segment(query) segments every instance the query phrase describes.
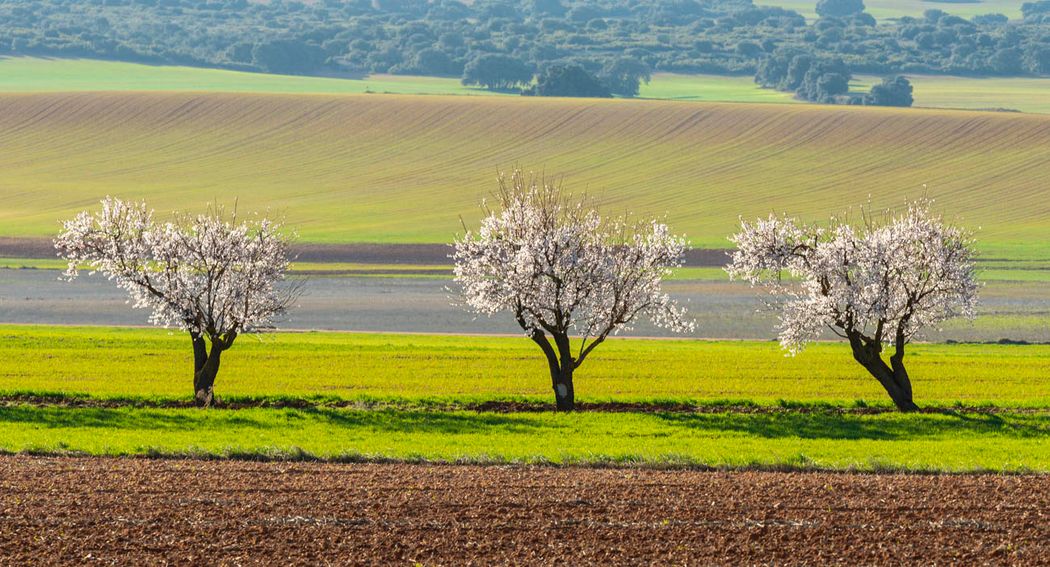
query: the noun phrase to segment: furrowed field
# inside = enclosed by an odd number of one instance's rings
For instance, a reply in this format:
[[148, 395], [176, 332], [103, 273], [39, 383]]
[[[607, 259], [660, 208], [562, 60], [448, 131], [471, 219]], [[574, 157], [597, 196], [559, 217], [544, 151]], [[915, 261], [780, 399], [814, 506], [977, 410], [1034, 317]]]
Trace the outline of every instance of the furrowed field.
[[186, 408], [190, 361], [187, 338], [157, 330], [7, 326], [0, 329], [5, 366], [0, 377], [5, 404], [0, 409], [0, 449], [8, 451], [80, 452], [115, 455], [207, 455], [354, 460], [397, 459], [441, 461], [678, 464], [761, 467], [938, 470], [1045, 470], [1050, 467], [1048, 405], [1049, 346], [965, 345], [920, 345], [911, 356], [917, 400], [934, 411], [907, 416], [892, 412], [877, 384], [857, 368], [842, 345], [819, 343], [797, 358], [785, 358], [774, 343], [646, 340], [614, 340], [578, 373], [580, 399], [603, 411], [564, 415], [538, 411], [549, 402], [549, 379], [536, 348], [522, 338], [314, 333], [272, 335], [259, 341], [245, 340], [227, 358], [218, 391], [238, 409], [207, 412]]
[[1050, 211], [1040, 173], [1050, 164], [1050, 116], [836, 107], [681, 103], [648, 101], [448, 97], [81, 93], [0, 96], [0, 167], [4, 172], [0, 235], [45, 237], [53, 233], [57, 222], [106, 194], [148, 199], [159, 210], [210, 202], [222, 195], [236, 195], [241, 209], [281, 213], [310, 242], [446, 242], [459, 226], [459, 215], [475, 220], [478, 201], [490, 191], [495, 169], [516, 163], [560, 174], [571, 190], [592, 192], [612, 207], [659, 215], [667, 212], [671, 225], [689, 236], [694, 246], [724, 248], [739, 215], [756, 216], [777, 210], [814, 218], [871, 199], [876, 207], [895, 205], [907, 196], [932, 195], [949, 215], [962, 214], [967, 225], [980, 227], [980, 244], [988, 258], [1048, 258], [1043, 222]]

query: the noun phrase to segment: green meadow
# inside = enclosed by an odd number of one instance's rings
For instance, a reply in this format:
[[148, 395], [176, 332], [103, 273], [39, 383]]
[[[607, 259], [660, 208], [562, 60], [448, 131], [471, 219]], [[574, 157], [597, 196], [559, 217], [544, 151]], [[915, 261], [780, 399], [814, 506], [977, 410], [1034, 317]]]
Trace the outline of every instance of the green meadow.
[[[339, 400], [378, 400], [475, 402], [497, 400], [550, 401], [550, 381], [540, 350], [525, 338], [511, 337], [313, 332], [243, 336], [224, 357], [216, 389], [219, 395], [246, 398], [321, 396]], [[890, 406], [880, 386], [854, 363], [845, 344], [819, 342], [798, 356], [787, 357], [776, 342], [616, 339], [602, 345], [576, 373], [577, 395], [581, 401], [712, 403], [729, 400], [762, 405], [799, 402], [813, 404]], [[26, 326], [0, 326], [0, 392], [50, 392], [103, 398], [186, 399], [191, 393], [192, 354], [188, 335], [151, 329]], [[1050, 345], [916, 344], [907, 356], [918, 404], [930, 406], [987, 405], [1002, 407], [1050, 407]]]
[[[774, 343], [664, 340], [611, 340], [577, 372], [578, 399], [583, 402], [635, 402], [649, 411], [555, 413], [470, 411], [471, 404], [498, 401], [550, 403], [548, 379], [537, 349], [524, 338], [330, 333], [281, 334], [243, 338], [226, 354], [217, 386], [220, 396], [248, 408], [203, 410], [165, 406], [189, 400], [189, 338], [152, 329], [76, 328], [0, 326], [0, 391], [0, 451], [18, 452], [296, 459], [436, 461], [921, 471], [1050, 471], [1050, 382], [1050, 345], [915, 345], [909, 358], [919, 404], [939, 408], [929, 413], [902, 415], [892, 411], [876, 383], [852, 363], [845, 345], [822, 342], [796, 358], [786, 358]], [[699, 411], [683, 412], [668, 404], [691, 404]]]
[[[29, 57], [0, 58], [0, 92], [23, 93], [114, 91], [169, 91], [298, 94], [415, 94], [507, 96], [501, 93], [462, 85], [457, 78], [390, 75], [377, 75], [349, 78], [330, 78], [280, 75], [178, 66], [160, 66], [121, 62], [84, 59], [56, 59]], [[915, 89], [915, 107], [983, 110], [1006, 109], [1035, 113], [1050, 113], [1050, 98], [1044, 95], [1050, 88], [1049, 78], [983, 78], [925, 75], [908, 76]], [[701, 74], [655, 73], [649, 83], [641, 85], [639, 98], [688, 101], [804, 104], [789, 93], [760, 88], [750, 76], [732, 76]], [[867, 90], [881, 78], [859, 74], [852, 85], [855, 90]], [[958, 4], [969, 7], [982, 4]]]
[[166, 66], [87, 59], [61, 59], [26, 57], [0, 58], [0, 92], [23, 93], [113, 91], [187, 91], [304, 94], [352, 94], [375, 93], [421, 94], [491, 95], [496, 93], [482, 89], [464, 86], [455, 78], [382, 75], [354, 78], [330, 78], [282, 75], [180, 66]]
[[[1050, 113], [1050, 77], [1000, 77], [990, 78], [920, 75], [907, 75], [913, 86], [914, 106], [928, 108], [986, 110], [998, 110], [1045, 114]], [[878, 83], [882, 77], [858, 75], [851, 84], [851, 90], [870, 90], [871, 85]]]
[[531, 463], [820, 469], [939, 471], [1050, 471], [1050, 414], [982, 414], [963, 413], [850, 415], [831, 412], [757, 414], [591, 413], [489, 413], [464, 411], [364, 410], [329, 408], [299, 409], [256, 409], [202, 411], [193, 409], [93, 408], [69, 409], [8, 405], [0, 407], [0, 450], [47, 453], [70, 452], [104, 455], [129, 455], [341, 460], [345, 461], [390, 460], [490, 463]]
[[[1027, 0], [979, 0], [965, 1], [895, 0], [864, 0], [865, 11], [878, 19], [898, 18], [904, 16], [921, 17], [926, 10], [938, 9], [957, 16], [968, 18], [978, 14], [1001, 13], [1012, 19], [1019, 19], [1021, 15], [1021, 6]], [[817, 2], [813, 0], [758, 0], [754, 4], [778, 6], [796, 11], [809, 19], [817, 19], [815, 8]]]

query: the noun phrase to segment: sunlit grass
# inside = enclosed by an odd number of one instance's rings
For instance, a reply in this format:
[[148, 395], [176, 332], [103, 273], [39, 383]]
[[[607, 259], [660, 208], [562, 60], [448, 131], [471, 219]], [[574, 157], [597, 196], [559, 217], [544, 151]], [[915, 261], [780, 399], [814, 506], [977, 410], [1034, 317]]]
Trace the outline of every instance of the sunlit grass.
[[[1019, 19], [1021, 15], [1021, 6], [1026, 0], [984, 0], [968, 2], [961, 2], [917, 0], [865, 0], [865, 10], [879, 20], [904, 16], [921, 17], [926, 10], [936, 9], [965, 18], [969, 18], [975, 15], [994, 13], [1001, 13], [1012, 19]], [[817, 2], [810, 0], [757, 0], [754, 4], [778, 6], [796, 11], [811, 20], [816, 19], [815, 9]]]
[[328, 409], [304, 410], [247, 410], [67, 409], [0, 406], [0, 451], [67, 451], [106, 455], [179, 454], [278, 458], [379, 459], [452, 461], [710, 465], [714, 466], [856, 469], [1039, 471], [1050, 469], [1050, 417], [1046, 415], [978, 415], [950, 414], [853, 416], [832, 413], [724, 414], [501, 414], [466, 412], [376, 411]]
[[450, 78], [386, 75], [375, 75], [357, 78], [327, 78], [271, 74], [180, 66], [151, 65], [103, 60], [23, 57], [0, 58], [0, 92], [154, 91], [256, 92], [310, 94], [352, 94], [375, 93], [486, 95], [498, 94], [480, 88], [463, 86], [457, 78]]
[[[539, 349], [523, 337], [497, 337], [338, 333], [281, 333], [257, 337], [244, 335], [224, 356], [216, 388], [219, 395], [260, 396], [332, 396], [344, 399], [382, 398], [471, 400], [516, 399], [550, 402], [550, 379]], [[878, 383], [853, 361], [846, 344], [818, 343], [799, 356], [788, 358], [774, 342], [614, 339], [598, 348], [576, 373], [576, 396], [582, 401], [688, 401], [743, 400], [775, 405], [781, 400], [851, 404], [859, 400], [871, 405], [888, 405], [888, 400]], [[192, 354], [188, 335], [151, 329], [21, 326], [0, 326], [0, 391], [76, 392], [93, 396], [184, 398], [191, 396]], [[988, 404], [1003, 406], [1050, 406], [1050, 345], [969, 345], [920, 344], [912, 347], [907, 358], [919, 405]]]
[[[1031, 113], [1050, 114], [1050, 77], [964, 77], [929, 75], [906, 75], [913, 86], [914, 107], [957, 109], [1010, 110]], [[854, 90], [868, 91], [873, 84], [880, 81], [881, 77], [862, 75], [856, 77], [851, 86]]]

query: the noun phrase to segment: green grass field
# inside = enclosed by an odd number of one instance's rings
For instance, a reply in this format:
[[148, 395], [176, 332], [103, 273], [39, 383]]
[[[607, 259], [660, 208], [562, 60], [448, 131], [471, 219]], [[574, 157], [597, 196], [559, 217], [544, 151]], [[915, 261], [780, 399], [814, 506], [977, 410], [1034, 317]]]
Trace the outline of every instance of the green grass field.
[[719, 467], [798, 468], [873, 470], [1021, 471], [1050, 471], [1050, 417], [1046, 414], [980, 415], [954, 414], [850, 416], [831, 413], [729, 414], [612, 414], [608, 413], [544, 414], [331, 409], [295, 410], [250, 409], [231, 411], [136, 409], [63, 409], [8, 405], [0, 408], [0, 449], [7, 451], [72, 452], [107, 455], [167, 455], [287, 458], [320, 458], [351, 461], [396, 459], [456, 462], [501, 462], [657, 465], [699, 465]]
[[690, 101], [766, 103], [802, 104], [792, 94], [759, 87], [750, 76], [688, 75], [665, 73], [655, 73], [649, 83], [640, 85], [639, 98]]
[[[924, 11], [931, 9], [938, 9], [948, 13], [966, 18], [981, 14], [1000, 13], [1012, 19], [1021, 18], [1021, 7], [1025, 0], [982, 0], [970, 2], [938, 2], [925, 0], [865, 0], [866, 11], [878, 19], [893, 18], [904, 16], [921, 17]], [[758, 0], [754, 4], [777, 6], [797, 11], [808, 19], [815, 19], [817, 16], [815, 12], [816, 0]]]
[[[544, 366], [534, 346], [523, 338], [319, 333], [270, 335], [259, 341], [244, 336], [225, 357], [217, 391], [229, 400], [305, 400], [310, 405], [296, 409], [268, 407], [230, 410], [163, 409], [150, 404], [188, 400], [188, 339], [161, 330], [0, 326], [0, 390], [8, 401], [0, 407], [0, 450], [118, 455], [182, 455], [240, 457], [660, 465], [821, 469], [993, 471], [1050, 470], [1050, 382], [1050, 346], [916, 345], [909, 359], [920, 404], [947, 406], [940, 412], [910, 415], [870, 410], [888, 406], [876, 383], [852, 363], [844, 344], [819, 344], [797, 358], [785, 358], [773, 343], [739, 342], [615, 340], [602, 347], [577, 374], [578, 399], [585, 402], [619, 401], [696, 404], [709, 410], [696, 414], [657, 410], [652, 413], [497, 413], [457, 410], [462, 404], [499, 400], [550, 402]], [[54, 395], [54, 400], [110, 400], [114, 407], [66, 407], [24, 403], [26, 392]], [[994, 413], [974, 413], [965, 407], [997, 407]], [[358, 402], [351, 407], [336, 407], [339, 400]]]
[[[27, 57], [0, 58], [0, 93], [35, 93], [113, 91], [169, 91], [298, 94], [362, 94], [366, 93], [507, 96], [480, 88], [463, 86], [454, 78], [384, 75], [375, 75], [358, 79], [305, 77], [174, 66], [155, 66], [123, 62], [80, 59], [50, 59]], [[915, 87], [916, 107], [971, 109], [1009, 109], [1035, 113], [1050, 113], [1050, 102], [1045, 94], [1050, 88], [1050, 78], [986, 78], [917, 75], [909, 77]], [[639, 98], [683, 101], [802, 104], [790, 94], [758, 87], [750, 76], [694, 75], [655, 73], [650, 83], [641, 85]], [[853, 84], [854, 90], [867, 90], [881, 78], [872, 76], [857, 76]]]
[[[54, 59], [30, 57], [0, 58], [0, 92], [25, 93], [113, 91], [182, 91], [299, 94], [417, 94], [507, 96], [501, 93], [463, 85], [455, 78], [390, 75], [375, 75], [359, 78], [325, 78], [269, 74], [178, 66], [158, 66], [124, 62], [83, 59]], [[790, 94], [759, 88], [749, 76], [732, 77], [713, 75], [683, 75], [667, 73], [656, 73], [649, 84], [643, 84], [639, 96], [643, 98], [724, 102], [796, 102]]]
[[[913, 86], [914, 106], [929, 108], [991, 110], [1002, 109], [1031, 113], [1050, 114], [1050, 78], [983, 78], [923, 75], [907, 75]], [[851, 84], [851, 89], [865, 91], [880, 81], [881, 77], [859, 75]]]
[[[498, 399], [550, 401], [549, 377], [540, 350], [524, 338], [381, 334], [329, 333], [319, 332], [245, 336], [225, 355], [217, 389], [221, 395], [245, 397], [288, 396], [326, 396], [347, 400], [482, 401]], [[797, 357], [786, 357], [775, 342], [667, 340], [613, 340], [599, 348], [576, 375], [578, 397], [584, 401], [662, 401], [708, 403], [723, 400], [738, 400], [767, 405], [783, 401], [812, 403], [889, 405], [882, 388], [852, 361], [847, 346], [821, 342]], [[160, 330], [62, 327], [0, 326], [0, 392], [33, 391], [112, 397], [182, 399], [191, 394], [189, 337]], [[1050, 345], [973, 345], [915, 344], [908, 359], [919, 404], [938, 406], [990, 404], [1005, 407], [1050, 407]]]
[[0, 58], [0, 92], [20, 93], [114, 91], [185, 91], [308, 94], [352, 94], [375, 93], [479, 95], [499, 95], [484, 89], [463, 86], [457, 78], [379, 75], [356, 79], [294, 76], [177, 66], [158, 66], [124, 62], [83, 59], [55, 59], [28, 57]]

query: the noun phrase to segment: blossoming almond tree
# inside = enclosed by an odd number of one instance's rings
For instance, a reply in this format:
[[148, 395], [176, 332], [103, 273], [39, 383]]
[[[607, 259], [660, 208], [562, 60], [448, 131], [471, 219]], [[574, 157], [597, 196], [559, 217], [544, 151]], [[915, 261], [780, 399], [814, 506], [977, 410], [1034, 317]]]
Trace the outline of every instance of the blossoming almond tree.
[[[509, 177], [499, 174], [498, 211], [488, 210], [477, 232], [469, 231], [453, 243], [454, 274], [467, 307], [477, 313], [510, 312], [529, 338], [540, 347], [547, 359], [558, 411], [571, 411], [575, 407], [573, 373], [605, 338], [629, 329], [639, 315], [648, 316], [655, 324], [680, 332], [694, 329], [682, 310], [661, 288], [661, 282], [672, 267], [681, 265], [685, 246], [684, 238], [672, 234], [666, 224], [655, 222], [630, 222], [628, 218], [604, 219], [583, 199], [574, 199], [553, 185], [516, 169]], [[577, 335], [575, 349], [569, 335]]]
[[177, 215], [175, 222], [157, 223], [144, 203], [134, 203], [108, 197], [102, 203], [101, 211], [92, 214], [85, 211], [65, 223], [55, 242], [59, 255], [68, 261], [67, 276], [72, 279], [78, 276], [78, 266], [83, 265], [104, 275], [129, 293], [134, 307], [151, 309], [150, 322], [159, 325], [187, 330], [191, 336], [194, 353], [194, 391], [197, 404], [206, 407], [214, 402], [213, 390], [222, 352], [230, 348], [240, 333], [271, 329], [276, 317], [286, 312], [300, 289], [293, 285], [280, 286], [288, 266], [288, 240], [280, 232], [278, 225], [266, 219], [255, 222], [238, 222], [235, 214], [227, 218], [221, 207], [197, 216]]
[[[780, 311], [780, 343], [794, 355], [826, 329], [849, 341], [855, 360], [880, 382], [900, 411], [916, 411], [910, 379], [904, 364], [906, 345], [925, 328], [958, 316], [974, 318], [978, 292], [973, 259], [973, 241], [966, 231], [945, 222], [930, 210], [930, 201], [912, 202], [903, 214], [887, 213], [881, 220], [866, 218], [861, 227], [833, 219], [827, 226], [803, 225], [794, 219], [772, 216], [749, 223], [743, 221], [741, 231], [730, 239], [738, 246], [726, 270], [732, 277], [767, 286], [774, 298], [770, 305]], [[883, 345], [894, 346], [888, 364], [882, 357]], [[781, 279], [785, 273], [793, 277], [795, 281]]]

